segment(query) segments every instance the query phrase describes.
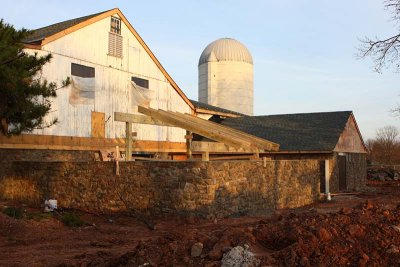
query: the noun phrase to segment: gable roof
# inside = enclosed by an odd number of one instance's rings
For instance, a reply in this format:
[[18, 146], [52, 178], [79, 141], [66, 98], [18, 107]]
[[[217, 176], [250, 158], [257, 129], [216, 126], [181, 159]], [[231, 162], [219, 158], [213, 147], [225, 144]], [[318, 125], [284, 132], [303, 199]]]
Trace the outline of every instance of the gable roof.
[[41, 49], [42, 46], [58, 39], [66, 35], [105, 18], [113, 15], [118, 14], [121, 19], [143, 47], [153, 61], [163, 74], [174, 89], [190, 107], [194, 111], [194, 107], [192, 103], [183, 92], [172, 78], [167, 72], [144, 41], [132, 26], [123, 14], [118, 8], [114, 8], [114, 9], [78, 18], [69, 20], [34, 30], [32, 35], [25, 40], [26, 47], [29, 48]]
[[280, 144], [280, 151], [319, 151], [324, 152], [333, 151], [352, 113], [351, 111], [340, 111], [338, 112], [306, 113], [294, 114], [289, 114], [262, 116], [248, 116], [236, 118], [227, 118], [220, 123], [223, 125], [234, 128], [267, 140]]
[[98, 13], [69, 20], [57, 23], [47, 26], [40, 28], [34, 30], [33, 33], [24, 40], [24, 43], [37, 43], [48, 37], [65, 30], [89, 19], [110, 11], [110, 10]]
[[230, 117], [236, 117], [245, 116], [245, 114], [244, 114], [226, 109], [218, 107], [204, 103], [190, 99], [190, 100], [195, 108], [195, 111], [199, 113], [204, 113], [214, 115], [220, 115]]

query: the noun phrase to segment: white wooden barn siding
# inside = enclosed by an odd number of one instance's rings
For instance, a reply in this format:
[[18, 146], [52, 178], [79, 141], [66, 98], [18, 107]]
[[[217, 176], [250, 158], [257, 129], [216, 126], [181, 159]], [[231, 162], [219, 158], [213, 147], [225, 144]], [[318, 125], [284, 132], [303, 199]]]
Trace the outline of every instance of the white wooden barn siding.
[[[110, 27], [110, 16], [54, 41], [43, 46], [41, 53], [50, 52], [54, 55], [51, 63], [44, 66], [42, 77], [50, 81], [60, 81], [71, 75], [71, 62], [95, 68], [96, 91], [94, 104], [88, 105], [71, 105], [69, 101], [71, 86], [58, 90], [58, 95], [52, 105], [53, 112], [47, 118], [57, 117], [60, 123], [50, 128], [33, 131], [37, 134], [87, 137], [91, 137], [91, 111], [104, 112], [106, 120], [111, 116], [106, 123], [106, 137], [111, 138], [125, 137], [125, 124], [121, 122], [114, 122], [113, 112], [120, 112], [137, 113], [137, 106], [132, 106], [131, 85], [131, 76], [136, 76], [149, 80], [150, 90], [154, 91], [154, 99], [149, 105], [154, 108], [190, 113], [191, 109], [170, 84], [162, 73], [126, 25], [122, 23], [121, 33], [123, 37], [123, 59], [108, 56], [108, 35]], [[183, 142], [185, 133], [184, 129], [147, 125], [134, 124], [132, 129], [138, 133], [137, 140], [172, 141]]]

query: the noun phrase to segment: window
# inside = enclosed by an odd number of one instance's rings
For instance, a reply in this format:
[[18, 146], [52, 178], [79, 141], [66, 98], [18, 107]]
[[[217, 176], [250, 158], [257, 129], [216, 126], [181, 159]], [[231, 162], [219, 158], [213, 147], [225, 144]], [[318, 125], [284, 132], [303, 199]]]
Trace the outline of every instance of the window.
[[95, 81], [95, 68], [82, 65], [74, 63], [71, 63], [71, 83], [72, 87], [70, 92], [69, 103], [75, 105], [77, 104], [82, 105], [92, 105], [94, 104], [96, 84]]
[[86, 78], [91, 78], [95, 77], [95, 68], [73, 63], [71, 63], [71, 75]]
[[149, 89], [149, 81], [145, 79], [140, 78], [132, 76], [131, 78], [131, 82], [132, 81], [137, 85], [144, 88]]
[[123, 39], [121, 33], [121, 21], [120, 19], [115, 17], [111, 17], [111, 22], [109, 36], [109, 40], [108, 55], [120, 58], [122, 58], [123, 54]]
[[111, 25], [110, 32], [120, 35], [121, 35], [121, 21], [120, 19], [115, 17], [111, 17]]

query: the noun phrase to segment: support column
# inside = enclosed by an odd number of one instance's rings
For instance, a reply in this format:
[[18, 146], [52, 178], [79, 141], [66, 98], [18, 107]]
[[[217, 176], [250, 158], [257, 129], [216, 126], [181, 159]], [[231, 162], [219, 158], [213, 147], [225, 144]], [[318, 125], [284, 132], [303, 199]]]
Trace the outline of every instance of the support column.
[[325, 192], [327, 200], [329, 201], [331, 200], [330, 187], [329, 189], [330, 183], [330, 167], [329, 160], [325, 160]]
[[188, 159], [192, 159], [192, 148], [191, 150], [192, 141], [193, 137], [192, 132], [191, 132], [187, 130], [186, 133], [185, 137], [186, 141], [186, 149], [187, 157]]
[[203, 152], [202, 153], [202, 161], [209, 161], [209, 152], [207, 151]]
[[126, 160], [129, 161], [132, 159], [132, 123], [128, 122], [126, 122], [126, 141], [125, 139], [126, 147], [125, 151], [126, 155]]

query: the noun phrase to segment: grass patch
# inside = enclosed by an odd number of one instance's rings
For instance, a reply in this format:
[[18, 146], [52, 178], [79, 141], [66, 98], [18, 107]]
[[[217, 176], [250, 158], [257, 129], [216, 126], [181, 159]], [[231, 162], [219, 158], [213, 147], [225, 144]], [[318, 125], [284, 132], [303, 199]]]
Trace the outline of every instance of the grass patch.
[[9, 216], [10, 217], [17, 219], [21, 219], [23, 215], [23, 210], [22, 208], [8, 207], [3, 210], [3, 213]]
[[53, 213], [48, 212], [46, 213], [40, 212], [42, 213], [31, 213], [27, 214], [27, 219], [31, 220], [40, 221], [45, 219], [49, 219], [53, 217]]
[[61, 217], [60, 219], [66, 226], [71, 227], [79, 227], [85, 225], [85, 222], [81, 219], [79, 215], [78, 215], [74, 212], [65, 212]]

